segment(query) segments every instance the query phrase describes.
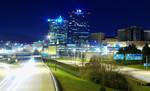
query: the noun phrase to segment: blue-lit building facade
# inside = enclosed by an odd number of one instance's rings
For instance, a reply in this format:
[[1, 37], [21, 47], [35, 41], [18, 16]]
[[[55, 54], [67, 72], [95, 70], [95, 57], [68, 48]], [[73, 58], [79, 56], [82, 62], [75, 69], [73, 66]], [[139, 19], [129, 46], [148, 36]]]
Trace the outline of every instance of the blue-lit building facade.
[[[47, 38], [48, 40], [49, 46], [56, 46], [57, 54], [56, 54], [58, 57], [63, 56], [74, 57], [78, 57], [82, 58], [82, 55], [85, 53], [92, 53], [89, 55], [98, 54], [105, 55], [108, 53], [110, 53], [107, 42], [102, 42], [106, 39], [105, 38], [103, 33], [95, 33], [91, 34], [90, 31], [90, 27], [89, 20], [90, 12], [86, 13], [81, 10], [77, 10], [69, 13], [69, 16], [67, 20], [62, 19], [62, 17], [61, 16], [56, 19], [48, 19], [48, 30], [49, 30]], [[91, 40], [95, 40], [92, 42], [91, 44]], [[49, 51], [52, 51], [52, 49], [50, 48], [51, 50]], [[92, 44], [93, 42], [93, 46]]]
[[48, 50], [44, 52], [46, 52], [50, 55], [54, 57], [61, 56], [62, 54], [66, 54], [63, 52], [66, 51], [65, 48], [67, 44], [67, 31], [68, 21], [63, 19], [60, 15], [58, 18], [54, 19], [48, 19], [48, 30], [47, 41], [46, 50]]
[[88, 18], [90, 13], [86, 13], [81, 10], [77, 10], [75, 11], [69, 12], [68, 27], [68, 44], [74, 44], [79, 47], [84, 46], [89, 44], [90, 27], [90, 26], [88, 22]]
[[67, 41], [67, 21], [62, 19], [61, 15], [60, 17], [59, 17], [56, 19], [48, 19], [48, 32], [49, 30], [47, 38], [50, 45], [66, 45]]

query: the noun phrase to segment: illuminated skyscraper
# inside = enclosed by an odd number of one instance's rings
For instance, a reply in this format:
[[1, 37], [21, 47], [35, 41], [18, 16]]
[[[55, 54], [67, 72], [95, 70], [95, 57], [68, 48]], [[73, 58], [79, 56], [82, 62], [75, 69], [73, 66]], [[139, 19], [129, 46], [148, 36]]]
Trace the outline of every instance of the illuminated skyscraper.
[[47, 37], [49, 41], [50, 44], [57, 45], [65, 45], [67, 41], [67, 31], [66, 27], [67, 25], [67, 21], [62, 19], [61, 15], [59, 18], [55, 19], [48, 19], [49, 27], [49, 32]]
[[68, 27], [68, 43], [71, 44], [77, 44], [75, 45], [80, 46], [85, 45], [89, 43], [89, 38], [90, 32], [89, 34], [90, 30], [90, 26], [88, 22], [88, 17], [90, 13], [85, 13], [81, 11], [83, 10], [79, 10], [75, 11], [69, 12], [69, 17], [68, 24], [69, 22]]

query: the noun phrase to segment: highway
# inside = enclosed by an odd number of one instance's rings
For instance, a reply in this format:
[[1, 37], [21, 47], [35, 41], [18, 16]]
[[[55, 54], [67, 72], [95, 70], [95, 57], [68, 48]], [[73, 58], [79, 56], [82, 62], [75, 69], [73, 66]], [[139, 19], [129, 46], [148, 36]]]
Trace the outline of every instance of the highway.
[[52, 77], [50, 73], [50, 71], [42, 61], [34, 62], [30, 62], [29, 60], [22, 63], [14, 64], [12, 64], [0, 63], [0, 91], [55, 91], [55, 87], [53, 83]]

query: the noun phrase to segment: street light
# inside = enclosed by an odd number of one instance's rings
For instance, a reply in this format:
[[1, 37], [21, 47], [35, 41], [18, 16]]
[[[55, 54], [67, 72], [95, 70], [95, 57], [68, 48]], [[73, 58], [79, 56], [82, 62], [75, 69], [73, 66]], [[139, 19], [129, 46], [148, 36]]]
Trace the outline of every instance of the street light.
[[47, 39], [51, 39], [51, 36], [49, 35], [47, 35]]
[[47, 21], [50, 22], [52, 20], [48, 19]]
[[98, 47], [97, 49], [96, 47], [96, 52], [98, 52], [98, 56], [100, 56], [101, 49]]
[[96, 52], [100, 53], [98, 52], [100, 52], [100, 48], [96, 48]]
[[47, 35], [46, 37], [48, 41], [48, 45], [51, 41], [51, 35]]

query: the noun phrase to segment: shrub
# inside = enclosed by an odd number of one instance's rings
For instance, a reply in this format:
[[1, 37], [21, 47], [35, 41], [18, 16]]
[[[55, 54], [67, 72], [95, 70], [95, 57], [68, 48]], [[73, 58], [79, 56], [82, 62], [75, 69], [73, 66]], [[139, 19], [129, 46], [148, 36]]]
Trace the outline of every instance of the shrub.
[[89, 63], [86, 64], [84, 68], [82, 68], [81, 72], [81, 76], [90, 80], [98, 84], [100, 84], [100, 83], [104, 85], [105, 86], [116, 89], [123, 91], [127, 91], [127, 90], [129, 91], [129, 87], [130, 88], [128, 84], [128, 82], [125, 76], [118, 72], [114, 71], [116, 67], [117, 66], [115, 66], [111, 64], [112, 65], [108, 64], [110, 65], [106, 64], [106, 65], [101, 63], [101, 58], [97, 56], [95, 56], [91, 58]]
[[102, 85], [99, 91], [106, 91], [106, 88], [103, 86]]
[[85, 67], [83, 67], [80, 73], [81, 77], [86, 78], [96, 83], [101, 83], [101, 82], [103, 79], [102, 80], [103, 76], [103, 72], [106, 70], [105, 67], [104, 68], [102, 64], [100, 64], [100, 57], [95, 56], [91, 58], [89, 63], [86, 64]]
[[118, 89], [124, 91], [128, 90], [129, 88], [128, 82], [125, 76], [119, 73], [115, 72], [110, 72], [112, 73], [107, 73], [107, 75], [104, 81], [104, 85], [111, 88]]

